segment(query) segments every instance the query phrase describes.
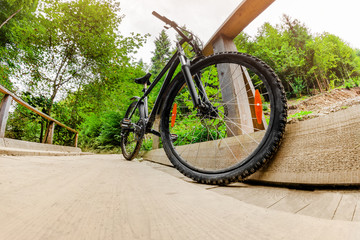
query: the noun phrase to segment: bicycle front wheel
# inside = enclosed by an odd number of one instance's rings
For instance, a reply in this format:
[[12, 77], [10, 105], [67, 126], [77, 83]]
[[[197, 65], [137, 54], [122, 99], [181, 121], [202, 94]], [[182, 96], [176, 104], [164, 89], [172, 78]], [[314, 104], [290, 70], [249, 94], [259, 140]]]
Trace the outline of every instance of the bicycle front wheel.
[[[272, 69], [259, 59], [243, 53], [221, 53], [206, 58], [193, 65], [190, 70], [193, 77], [201, 80], [208, 99], [211, 104], [208, 104], [209, 111], [205, 112], [194, 108], [189, 92], [182, 74], [177, 75], [166, 99], [162, 114], [161, 133], [165, 152], [175, 167], [185, 175], [201, 183], [216, 184], [225, 184], [236, 181], [242, 180], [265, 164], [272, 156], [280, 144], [285, 127], [287, 114], [286, 100], [285, 93], [280, 81]], [[203, 90], [197, 90], [200, 97]]]

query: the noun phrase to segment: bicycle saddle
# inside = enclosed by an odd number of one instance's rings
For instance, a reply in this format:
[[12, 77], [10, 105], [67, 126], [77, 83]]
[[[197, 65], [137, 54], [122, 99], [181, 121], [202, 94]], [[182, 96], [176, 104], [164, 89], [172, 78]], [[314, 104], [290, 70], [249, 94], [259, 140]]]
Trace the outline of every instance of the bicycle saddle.
[[144, 77], [138, 78], [137, 77], [134, 81], [136, 82], [134, 83], [141, 84], [142, 84], [142, 85], [146, 83], [148, 85], [152, 84], [151, 83], [149, 80], [151, 76], [151, 73], [147, 73]]

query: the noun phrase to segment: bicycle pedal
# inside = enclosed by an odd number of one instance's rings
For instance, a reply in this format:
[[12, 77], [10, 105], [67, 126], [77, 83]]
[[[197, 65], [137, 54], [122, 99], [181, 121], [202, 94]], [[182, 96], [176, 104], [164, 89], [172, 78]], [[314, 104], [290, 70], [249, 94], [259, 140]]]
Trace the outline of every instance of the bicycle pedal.
[[178, 139], [178, 135], [176, 134], [170, 134], [170, 138], [173, 143]]
[[121, 123], [121, 128], [124, 129], [129, 129], [131, 125], [131, 120], [126, 118], [124, 118]]

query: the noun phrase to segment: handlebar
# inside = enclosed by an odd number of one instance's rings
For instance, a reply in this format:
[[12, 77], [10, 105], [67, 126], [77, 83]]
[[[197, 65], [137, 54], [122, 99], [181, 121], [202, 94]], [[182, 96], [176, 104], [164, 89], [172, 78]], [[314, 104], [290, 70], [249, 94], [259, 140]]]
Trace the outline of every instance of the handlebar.
[[152, 13], [153, 15], [161, 20], [167, 24], [173, 27], [177, 27], [178, 26], [175, 22], [170, 20], [164, 16], [162, 16], [156, 12], [154, 10]]
[[[202, 53], [199, 47], [196, 42], [193, 42], [194, 38], [192, 37], [194, 37], [193, 33], [190, 32], [180, 27], [173, 21], [164, 16], [162, 16], [155, 11], [153, 11], [152, 14], [156, 17], [162, 21], [166, 24], [173, 28], [182, 38], [182, 44], [184, 40], [186, 42], [187, 42], [192, 46], [194, 51], [197, 55], [201, 55]], [[187, 33], [191, 36], [186, 36], [184, 33], [185, 32]]]

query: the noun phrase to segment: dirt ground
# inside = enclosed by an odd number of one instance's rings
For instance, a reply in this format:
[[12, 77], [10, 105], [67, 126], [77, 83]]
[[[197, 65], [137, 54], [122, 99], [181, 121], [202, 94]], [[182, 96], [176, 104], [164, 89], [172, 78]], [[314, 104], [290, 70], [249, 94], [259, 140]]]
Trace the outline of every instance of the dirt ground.
[[297, 100], [288, 100], [288, 122], [291, 123], [317, 117], [346, 109], [351, 106], [356, 104], [360, 104], [360, 87], [357, 87], [349, 89], [344, 88], [342, 89], [336, 89], [326, 92], [321, 93], [310, 97], [304, 98]]

